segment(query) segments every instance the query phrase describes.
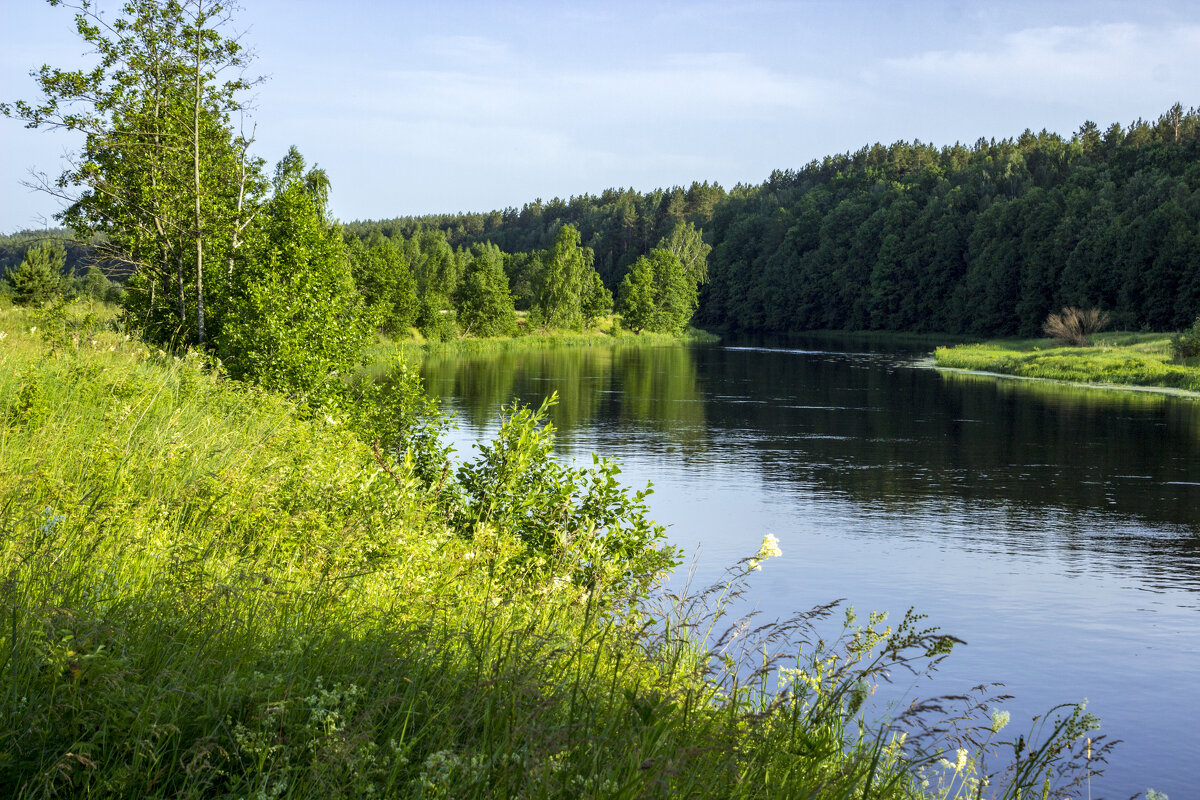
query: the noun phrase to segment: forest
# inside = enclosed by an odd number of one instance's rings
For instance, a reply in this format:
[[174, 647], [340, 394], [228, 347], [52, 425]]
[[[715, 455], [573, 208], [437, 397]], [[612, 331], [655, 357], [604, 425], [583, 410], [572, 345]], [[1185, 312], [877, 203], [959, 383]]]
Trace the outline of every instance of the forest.
[[437, 228], [455, 246], [490, 240], [509, 252], [546, 246], [560, 224], [577, 226], [584, 244], [595, 252], [596, 269], [611, 289], [671, 227], [686, 221], [702, 229], [711, 250], [708, 283], [701, 287], [696, 323], [703, 327], [749, 331], [864, 330], [939, 332], [990, 336], [1037, 333], [1049, 313], [1066, 305], [1104, 309], [1119, 329], [1173, 330], [1189, 326], [1200, 311], [1200, 281], [1193, 268], [1200, 256], [1200, 115], [1177, 104], [1156, 119], [1101, 127], [1088, 120], [1071, 136], [1028, 130], [1019, 137], [939, 147], [918, 141], [876, 144], [773, 174], [759, 186], [738, 185], [727, 191], [709, 182], [643, 193], [620, 188], [481, 214], [446, 215], [351, 223], [346, 231], [361, 237], [377, 231], [386, 236]]

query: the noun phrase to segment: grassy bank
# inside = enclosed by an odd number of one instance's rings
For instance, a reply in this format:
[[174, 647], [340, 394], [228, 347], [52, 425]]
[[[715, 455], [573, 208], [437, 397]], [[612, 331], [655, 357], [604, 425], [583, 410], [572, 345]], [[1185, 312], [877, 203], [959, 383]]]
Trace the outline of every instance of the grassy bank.
[[933, 361], [937, 367], [961, 369], [1030, 378], [1037, 378], [1085, 384], [1200, 392], [1200, 366], [1176, 363], [1172, 358], [1170, 337], [1166, 334], [1111, 332], [1093, 336], [1093, 346], [1084, 348], [1058, 346], [1050, 339], [1016, 339], [936, 348]]
[[366, 350], [366, 363], [370, 365], [393, 363], [398, 357], [421, 358], [427, 355], [483, 355], [527, 351], [543, 351], [560, 349], [669, 346], [685, 343], [709, 343], [719, 341], [719, 337], [696, 329], [690, 329], [682, 336], [647, 332], [635, 333], [608, 328], [580, 332], [568, 331], [551, 331], [504, 338], [465, 338], [439, 342], [414, 339], [381, 340]]
[[[915, 797], [969, 793], [984, 746], [995, 748], [986, 713], [969, 750], [943, 764], [920, 745], [929, 717], [907, 716], [909, 740], [866, 723], [870, 689], [886, 672], [939, 659], [951, 641], [910, 619], [885, 629], [881, 620], [827, 627], [828, 608], [753, 633], [745, 628], [726, 638], [701, 613], [705, 598], [625, 602], [558, 566], [587, 560], [588, 536], [561, 537], [548, 564], [525, 560], [513, 517], [464, 527], [407, 462], [389, 463], [341, 422], [302, 418], [287, 400], [223, 378], [196, 356], [176, 357], [147, 347], [78, 311], [58, 320], [0, 311], [0, 649], [0, 793], [10, 797], [431, 798]], [[1037, 736], [1023, 731], [1033, 749], [992, 785], [1042, 786], [1042, 773], [1069, 760], [1080, 722], [1077, 715]], [[743, 589], [757, 563], [746, 562], [709, 598]], [[777, 652], [791, 653], [784, 672], [752, 668]]]

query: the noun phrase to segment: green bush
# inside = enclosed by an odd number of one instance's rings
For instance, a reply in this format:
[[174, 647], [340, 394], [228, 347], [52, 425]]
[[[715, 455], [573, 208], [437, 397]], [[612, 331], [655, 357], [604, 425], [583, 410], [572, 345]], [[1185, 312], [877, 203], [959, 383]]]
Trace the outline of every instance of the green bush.
[[1200, 316], [1195, 321], [1191, 327], [1172, 336], [1171, 341], [1172, 356], [1179, 361], [1190, 359], [1200, 355]]

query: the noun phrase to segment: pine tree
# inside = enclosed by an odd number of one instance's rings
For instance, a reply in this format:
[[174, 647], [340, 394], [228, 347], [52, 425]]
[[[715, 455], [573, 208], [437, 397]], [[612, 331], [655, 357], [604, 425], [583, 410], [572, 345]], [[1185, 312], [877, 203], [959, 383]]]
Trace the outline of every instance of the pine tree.
[[39, 307], [48, 301], [60, 291], [63, 282], [62, 271], [65, 260], [65, 251], [61, 244], [49, 242], [39, 242], [28, 249], [20, 265], [7, 276], [13, 292], [13, 302], [19, 305]]

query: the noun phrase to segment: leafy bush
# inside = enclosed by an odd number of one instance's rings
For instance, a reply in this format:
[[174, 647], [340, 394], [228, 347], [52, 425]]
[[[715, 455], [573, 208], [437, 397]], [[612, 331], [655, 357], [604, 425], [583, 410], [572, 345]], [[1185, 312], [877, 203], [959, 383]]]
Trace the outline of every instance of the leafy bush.
[[1050, 314], [1043, 326], [1043, 331], [1057, 342], [1066, 346], [1086, 347], [1090, 345], [1089, 336], [1104, 329], [1109, 323], [1110, 319], [1108, 314], [1097, 309], [1082, 310], [1074, 307], [1064, 307], [1061, 312]]
[[561, 465], [552, 456], [554, 429], [545, 418], [557, 395], [547, 399], [537, 411], [517, 405], [509, 406], [494, 441], [478, 444], [479, 458], [460, 467], [457, 475], [464, 497], [460, 515], [468, 527], [491, 526], [512, 532], [523, 544], [531, 562], [563, 580], [588, 589], [618, 594], [643, 593], [659, 574], [679, 564], [674, 547], [666, 546], [664, 528], [648, 518], [645, 500], [650, 488], [630, 493], [616, 478], [620, 468], [610, 459], [594, 456], [591, 469]]
[[1173, 356], [1176, 360], [1186, 360], [1200, 355], [1200, 317], [1197, 318], [1191, 327], [1172, 336], [1171, 341], [1171, 348]]

